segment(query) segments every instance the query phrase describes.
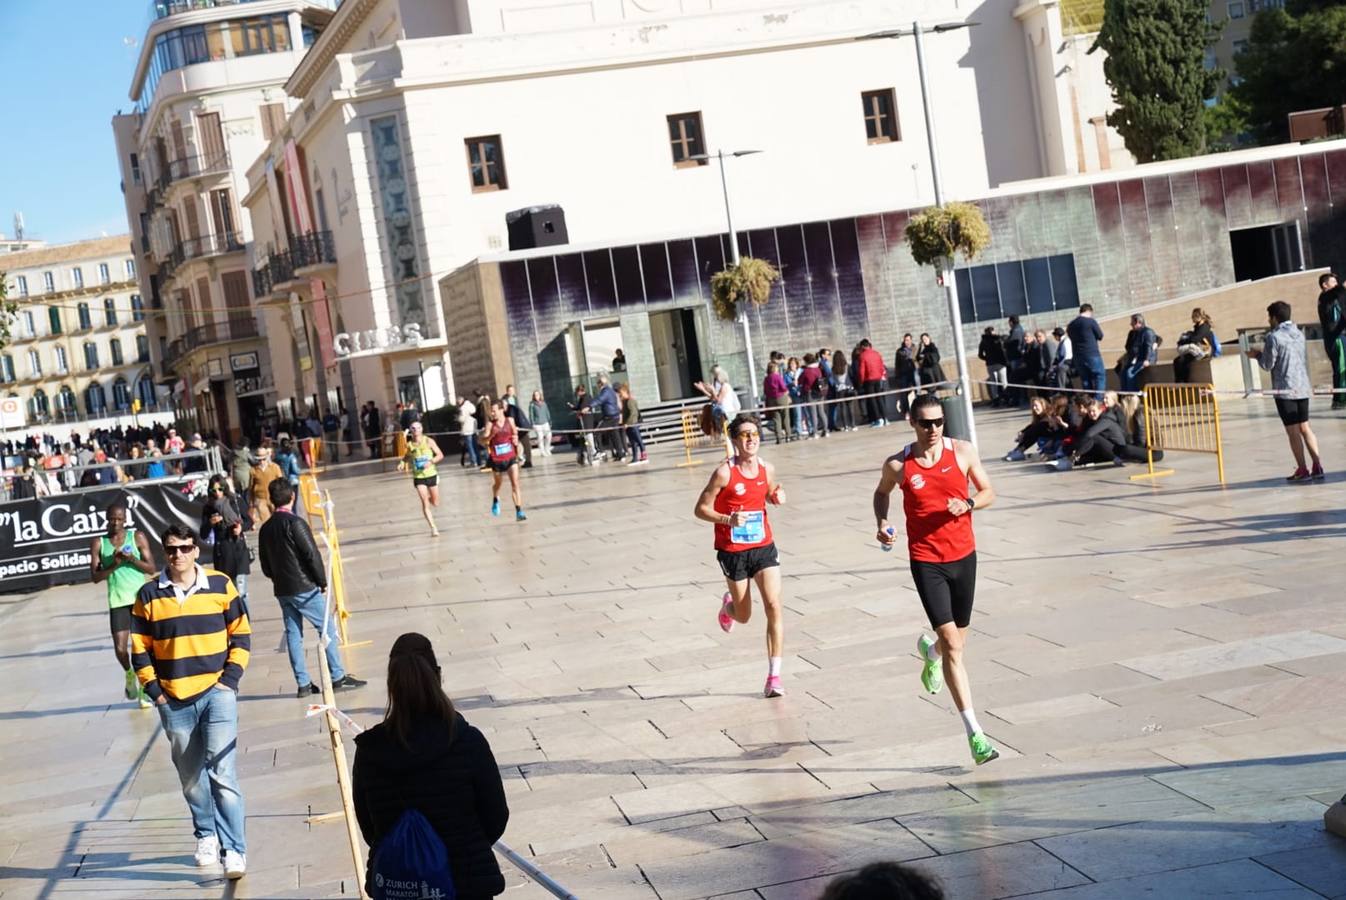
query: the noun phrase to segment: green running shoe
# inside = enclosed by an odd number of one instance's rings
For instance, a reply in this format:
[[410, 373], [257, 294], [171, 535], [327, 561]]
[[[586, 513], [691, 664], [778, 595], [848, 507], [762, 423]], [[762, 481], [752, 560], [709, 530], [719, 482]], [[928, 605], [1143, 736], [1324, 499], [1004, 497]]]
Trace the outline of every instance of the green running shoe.
[[133, 700], [137, 698], [139, 691], [139, 682], [133, 669], [128, 669], [125, 673], [125, 686], [124, 690], [126, 699]]
[[975, 763], [979, 766], [999, 758], [998, 750], [990, 742], [983, 733], [978, 732], [968, 737], [969, 746]]
[[935, 645], [935, 640], [923, 634], [918, 638], [917, 649], [924, 663], [921, 675], [921, 682], [925, 690], [932, 695], [940, 692], [944, 684], [942, 669], [942, 660], [930, 660], [931, 651]]

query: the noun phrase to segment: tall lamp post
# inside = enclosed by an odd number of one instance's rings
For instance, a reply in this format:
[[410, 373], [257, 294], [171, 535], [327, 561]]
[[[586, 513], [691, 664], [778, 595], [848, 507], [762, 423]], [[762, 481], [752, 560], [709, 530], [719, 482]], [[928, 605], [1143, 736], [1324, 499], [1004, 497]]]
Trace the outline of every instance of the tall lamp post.
[[[888, 39], [907, 36], [914, 37], [934, 194], [936, 206], [943, 206], [944, 198], [923, 42], [924, 30], [919, 21], [914, 21], [910, 29], [895, 29], [862, 36], [858, 40]], [[971, 383], [967, 367], [963, 330], [956, 283], [950, 259], [946, 258], [940, 264], [939, 278], [945, 290], [949, 316], [952, 325], [960, 394], [970, 442], [977, 445], [977, 438], [971, 396]], [[976, 21], [939, 24], [928, 30], [937, 34], [977, 25]]]
[[[729, 190], [727, 184], [726, 157], [737, 158], [764, 152], [760, 150], [743, 150], [726, 152], [718, 149], [714, 154], [697, 154], [686, 157], [691, 160], [706, 161], [714, 159], [719, 163], [726, 219], [729, 237], [730, 265], [737, 266], [741, 260], [733, 221]], [[739, 310], [738, 318], [742, 327], [747, 359], [749, 388], [750, 408], [756, 410], [759, 406], [757, 380], [749, 322], [746, 307]]]

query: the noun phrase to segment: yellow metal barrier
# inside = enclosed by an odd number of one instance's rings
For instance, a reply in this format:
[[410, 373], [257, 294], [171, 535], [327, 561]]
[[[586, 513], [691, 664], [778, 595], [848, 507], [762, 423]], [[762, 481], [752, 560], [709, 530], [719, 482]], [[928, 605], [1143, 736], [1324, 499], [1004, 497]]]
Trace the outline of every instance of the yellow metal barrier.
[[1147, 445], [1149, 449], [1148, 472], [1131, 476], [1131, 480], [1160, 477], [1173, 474], [1173, 469], [1155, 470], [1153, 454], [1154, 450], [1207, 453], [1216, 455], [1219, 480], [1222, 486], [1225, 482], [1223, 451], [1218, 401], [1211, 384], [1149, 384], [1144, 387], [1144, 405]]
[[311, 528], [323, 531], [329, 531], [329, 525], [321, 491], [318, 486], [316, 474], [312, 472], [300, 473], [299, 491], [302, 504]]
[[325, 537], [330, 553], [331, 582], [329, 586], [336, 612], [336, 622], [340, 638], [340, 646], [344, 648], [370, 644], [370, 641], [354, 642], [350, 641], [349, 626], [350, 612], [347, 604], [344, 580], [344, 566], [340, 549], [338, 529], [336, 527], [330, 493], [324, 493], [320, 502]]
[[702, 460], [694, 458], [692, 454], [693, 447], [705, 446], [709, 440], [700, 429], [698, 411], [684, 408], [681, 413], [681, 424], [685, 455], [684, 461], [678, 463], [676, 467], [687, 467], [700, 464]]

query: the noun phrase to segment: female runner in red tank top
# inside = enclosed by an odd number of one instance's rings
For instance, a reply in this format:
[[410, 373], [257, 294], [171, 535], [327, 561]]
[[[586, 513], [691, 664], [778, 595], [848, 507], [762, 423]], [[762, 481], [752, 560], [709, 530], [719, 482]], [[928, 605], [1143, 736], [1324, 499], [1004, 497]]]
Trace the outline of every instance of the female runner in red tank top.
[[527, 521], [522, 506], [518, 461], [520, 454], [520, 436], [512, 421], [505, 416], [503, 401], [494, 401], [491, 405], [487, 424], [479, 433], [486, 446], [489, 466], [493, 478], [491, 515], [497, 517], [500, 513], [499, 495], [503, 476], [507, 474], [510, 482], [512, 498], [515, 506], [517, 521]]
[[766, 504], [783, 504], [786, 497], [771, 465], [757, 456], [760, 441], [760, 424], [754, 415], [744, 413], [735, 417], [727, 429], [735, 454], [718, 465], [694, 507], [696, 517], [715, 524], [715, 549], [728, 589], [719, 601], [718, 620], [723, 631], [731, 631], [735, 622], [748, 623], [752, 612], [750, 585], [755, 582], [767, 616], [768, 675], [763, 695], [768, 698], [781, 696], [781, 657], [783, 649], [783, 626], [779, 561], [766, 511]]
[[911, 572], [920, 598], [937, 640], [921, 634], [916, 646], [923, 661], [922, 684], [929, 693], [937, 693], [947, 679], [953, 699], [963, 721], [974, 761], [979, 765], [997, 758], [999, 753], [982, 732], [974, 713], [969, 679], [962, 658], [972, 612], [976, 577], [976, 558], [971, 511], [989, 507], [996, 496], [973, 444], [943, 437], [944, 416], [940, 400], [934, 394], [923, 394], [913, 402], [909, 413], [916, 441], [886, 460], [873, 499], [878, 541], [887, 550], [897, 539], [887, 520], [892, 490], [902, 489]]

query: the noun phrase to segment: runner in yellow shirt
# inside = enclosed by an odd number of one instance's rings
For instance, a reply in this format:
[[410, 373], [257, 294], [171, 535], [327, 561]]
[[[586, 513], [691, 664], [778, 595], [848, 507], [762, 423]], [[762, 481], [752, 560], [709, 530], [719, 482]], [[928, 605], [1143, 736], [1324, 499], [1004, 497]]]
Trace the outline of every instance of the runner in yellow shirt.
[[432, 509], [439, 506], [438, 476], [436, 466], [445, 457], [434, 439], [424, 435], [421, 421], [411, 422], [408, 432], [407, 450], [398, 471], [410, 471], [416, 491], [419, 496], [423, 515], [430, 526], [432, 536], [439, 536]]

